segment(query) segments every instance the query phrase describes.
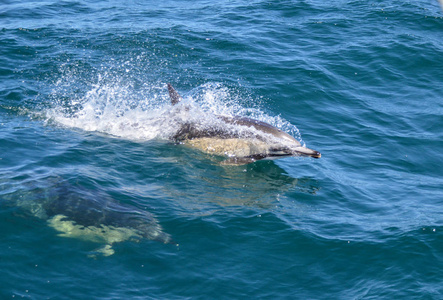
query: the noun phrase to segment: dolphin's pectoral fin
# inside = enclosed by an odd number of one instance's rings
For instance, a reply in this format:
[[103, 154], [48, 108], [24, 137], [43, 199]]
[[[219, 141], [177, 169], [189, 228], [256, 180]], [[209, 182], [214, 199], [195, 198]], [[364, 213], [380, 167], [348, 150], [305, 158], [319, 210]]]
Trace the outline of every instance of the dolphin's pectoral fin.
[[174, 105], [180, 102], [182, 98], [181, 97], [178, 93], [172, 86], [170, 83], [167, 83], [167, 84], [169, 95], [171, 99], [171, 104]]
[[97, 259], [97, 256], [102, 256], [106, 257], [115, 254], [115, 250], [113, 249], [111, 244], [108, 244], [96, 249], [89, 254], [88, 257], [91, 258]]

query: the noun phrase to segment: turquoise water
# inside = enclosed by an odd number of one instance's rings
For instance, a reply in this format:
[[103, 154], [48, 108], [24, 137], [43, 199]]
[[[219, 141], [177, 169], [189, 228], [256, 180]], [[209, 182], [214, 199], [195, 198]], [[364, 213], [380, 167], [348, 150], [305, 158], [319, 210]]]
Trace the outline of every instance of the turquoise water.
[[[438, 1], [162, 1], [3, 1], [0, 8], [0, 298], [61, 299], [257, 299], [442, 299], [443, 293], [443, 14]], [[196, 113], [193, 117], [205, 119], [214, 114], [250, 116], [282, 129], [322, 154], [322, 159], [288, 158], [239, 166], [223, 166], [218, 158], [167, 140], [176, 129], [165, 83], [171, 82]], [[81, 234], [91, 228], [100, 229], [102, 241], [66, 234], [70, 223], [52, 224], [59, 213], [84, 221]], [[139, 226], [149, 235], [119, 239], [115, 228], [135, 229]]]

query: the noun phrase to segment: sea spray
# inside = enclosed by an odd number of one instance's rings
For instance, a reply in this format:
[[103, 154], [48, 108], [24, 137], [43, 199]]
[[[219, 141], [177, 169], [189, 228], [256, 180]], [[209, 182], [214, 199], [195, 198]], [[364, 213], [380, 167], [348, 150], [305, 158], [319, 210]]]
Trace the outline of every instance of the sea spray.
[[[278, 115], [273, 117], [263, 112], [259, 106], [247, 108], [243, 106], [245, 96], [239, 91], [219, 83], [208, 83], [204, 84], [184, 93], [184, 100], [176, 108], [170, 105], [166, 85], [161, 83], [145, 84], [141, 90], [136, 90], [131, 82], [118, 77], [111, 79], [106, 71], [103, 76], [99, 75], [96, 81], [88, 86], [88, 89], [77, 94], [66, 93], [66, 84], [59, 84], [54, 87], [53, 96], [61, 96], [53, 101], [56, 105], [47, 110], [47, 118], [62, 126], [103, 133], [125, 139], [134, 140], [171, 139], [184, 123], [189, 122], [197, 123], [204, 127], [225, 126], [214, 116], [218, 115], [250, 117], [270, 124], [289, 133], [302, 142], [300, 134], [296, 126], [283, 119]], [[66, 94], [73, 98], [66, 100]], [[186, 109], [181, 108], [186, 105]]]

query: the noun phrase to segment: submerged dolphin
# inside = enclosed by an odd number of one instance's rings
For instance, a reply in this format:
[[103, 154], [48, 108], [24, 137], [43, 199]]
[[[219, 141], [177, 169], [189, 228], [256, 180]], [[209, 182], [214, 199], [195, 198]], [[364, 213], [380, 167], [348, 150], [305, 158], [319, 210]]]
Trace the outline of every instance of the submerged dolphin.
[[17, 200], [11, 201], [10, 205], [14, 205], [27, 215], [31, 215], [40, 219], [46, 220], [48, 225], [58, 231], [59, 236], [79, 239], [93, 242], [103, 245], [94, 252], [107, 256], [114, 254], [112, 244], [128, 240], [137, 241], [144, 239], [155, 240], [164, 243], [173, 243], [170, 235], [164, 232], [161, 226], [153, 215], [145, 210], [138, 209], [118, 202], [103, 192], [84, 188], [62, 181], [54, 184], [46, 184], [42, 187], [32, 187]]
[[[271, 125], [264, 122], [245, 117], [237, 117], [223, 116], [215, 115], [216, 122], [211, 126], [203, 126], [194, 122], [184, 122], [176, 133], [172, 138], [177, 142], [188, 144], [205, 152], [217, 155], [229, 157], [221, 164], [227, 164], [238, 165], [251, 163], [263, 159], [275, 159], [293, 156], [307, 156], [315, 158], [321, 158], [320, 152], [304, 147], [294, 137]], [[172, 105], [178, 104], [182, 99], [177, 91], [168, 83], [167, 85]]]

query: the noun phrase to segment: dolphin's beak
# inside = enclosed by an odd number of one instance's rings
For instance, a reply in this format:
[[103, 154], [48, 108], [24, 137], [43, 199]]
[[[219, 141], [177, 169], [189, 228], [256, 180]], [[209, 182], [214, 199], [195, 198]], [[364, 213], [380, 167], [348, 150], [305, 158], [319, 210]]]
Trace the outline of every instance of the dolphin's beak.
[[319, 158], [321, 157], [321, 153], [315, 150], [310, 149], [305, 147], [297, 147], [291, 150], [294, 152], [294, 155], [309, 156], [315, 158]]

